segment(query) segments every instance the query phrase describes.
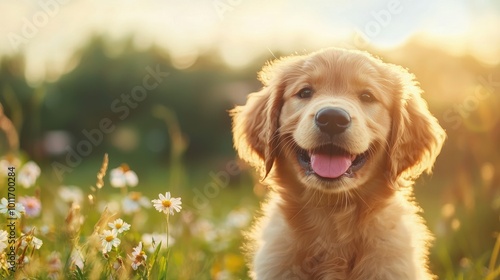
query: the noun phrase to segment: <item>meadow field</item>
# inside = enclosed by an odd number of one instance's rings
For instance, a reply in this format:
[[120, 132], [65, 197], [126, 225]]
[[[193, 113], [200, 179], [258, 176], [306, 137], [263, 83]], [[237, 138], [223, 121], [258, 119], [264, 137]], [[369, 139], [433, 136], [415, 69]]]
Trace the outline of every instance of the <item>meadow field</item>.
[[418, 1], [400, 0], [352, 1], [282, 1], [248, 0], [184, 1], [164, 0], [122, 1], [43, 0], [0, 2], [0, 94], [0, 279], [249, 279], [244, 250], [244, 234], [257, 216], [260, 203], [265, 200], [267, 190], [253, 170], [238, 159], [233, 148], [229, 110], [244, 103], [248, 94], [262, 89], [257, 74], [266, 63], [284, 56], [309, 53], [329, 46], [367, 51], [387, 62], [400, 65], [414, 74], [432, 113], [446, 131], [447, 139], [431, 175], [421, 176], [414, 186], [415, 199], [422, 208], [422, 215], [435, 238], [431, 249], [430, 268], [440, 279], [500, 279], [500, 55], [500, 1]]
[[[15, 262], [11, 263], [8, 249], [3, 244], [1, 276], [5, 279], [141, 279], [248, 279], [244, 256], [241, 252], [242, 240], [242, 231], [248, 227], [265, 192], [265, 188], [255, 182], [246, 170], [230, 175], [223, 165], [210, 163], [187, 170], [182, 164], [176, 165], [177, 175], [159, 167], [151, 167], [140, 173], [138, 186], [134, 187], [113, 188], [109, 181], [109, 169], [118, 163], [110, 157], [107, 173], [103, 178], [104, 184], [99, 188], [97, 174], [103, 174], [100, 161], [93, 161], [82, 165], [67, 178], [67, 185], [56, 186], [42, 174], [30, 189], [19, 186], [16, 190], [16, 201], [24, 205], [25, 211], [16, 222]], [[424, 209], [423, 215], [437, 237], [431, 255], [432, 270], [443, 279], [495, 279], [498, 274], [498, 243], [493, 247], [495, 224], [487, 225], [480, 221], [492, 210], [486, 205], [477, 205], [472, 211], [463, 204], [441, 204], [440, 192], [430, 190], [433, 186], [426, 186], [427, 191], [417, 191], [417, 198]], [[104, 254], [100, 235], [118, 218], [130, 225], [130, 229], [118, 235], [121, 244]], [[170, 216], [155, 210], [151, 201], [166, 192], [182, 199], [182, 210]], [[136, 270], [131, 266], [136, 260], [133, 254], [140, 241], [146, 257]], [[26, 240], [36, 238], [42, 241], [39, 246]], [[25, 203], [22, 198], [31, 198], [38, 203]], [[3, 219], [2, 228], [6, 228], [8, 219]], [[211, 170], [207, 166], [221, 166]], [[2, 181], [6, 182], [8, 177], [4, 176]], [[489, 234], [485, 228], [491, 228]], [[236, 161], [229, 160], [230, 165]]]
[[[251, 170], [237, 159], [233, 152], [200, 157], [189, 155], [189, 139], [172, 111], [161, 105], [152, 108], [163, 121], [158, 127], [164, 127], [170, 139], [162, 156], [144, 157], [145, 151], [133, 152], [115, 146], [111, 141], [92, 147], [96, 151], [86, 159], [77, 144], [97, 139], [98, 133], [89, 129], [91, 137], [81, 137], [74, 149], [57, 157], [42, 157], [37, 164], [25, 150], [6, 154], [0, 160], [2, 185], [0, 213], [8, 219], [2, 219], [0, 235], [1, 263], [0, 276], [9, 279], [248, 279], [248, 271], [242, 251], [243, 239], [242, 231], [248, 228], [257, 213], [259, 204], [265, 197], [266, 189]], [[436, 238], [432, 248], [431, 269], [442, 279], [496, 279], [499, 273], [498, 211], [500, 204], [498, 193], [498, 176], [492, 163], [450, 174], [446, 173], [449, 164], [454, 160], [449, 147], [444, 152], [434, 176], [425, 176], [416, 182], [415, 195], [423, 210], [422, 214]], [[181, 208], [159, 212], [152, 201], [167, 193], [181, 201]], [[18, 135], [6, 125], [4, 130], [5, 146], [21, 144], [9, 142], [9, 139], [18, 139]], [[16, 204], [17, 214], [3, 199]], [[15, 228], [9, 228], [11, 218], [15, 218]], [[225, 141], [227, 150], [231, 150], [230, 141]], [[115, 247], [114, 238], [120, 241]], [[63, 175], [60, 182], [57, 174]], [[455, 137], [448, 141], [454, 143]]]

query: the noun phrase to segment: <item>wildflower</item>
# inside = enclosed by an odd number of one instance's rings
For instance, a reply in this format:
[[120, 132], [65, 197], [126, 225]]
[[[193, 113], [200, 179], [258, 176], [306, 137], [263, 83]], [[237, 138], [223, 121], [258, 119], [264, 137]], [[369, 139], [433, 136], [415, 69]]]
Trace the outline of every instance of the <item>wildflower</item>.
[[227, 280], [234, 279], [234, 277], [231, 273], [230, 271], [226, 270], [222, 270], [217, 272], [216, 272], [214, 276], [214, 279], [219, 280]]
[[214, 241], [209, 239], [217, 235], [215, 232], [215, 225], [210, 221], [206, 219], [198, 219], [193, 223], [189, 224], [189, 228], [191, 232], [191, 235], [196, 236], [202, 236], [207, 242]]
[[143, 248], [147, 248], [148, 253], [153, 253], [156, 249], [156, 248], [161, 242], [162, 246], [159, 250], [166, 249], [167, 249], [166, 245], [168, 239], [170, 243], [169, 246], [171, 246], [175, 243], [175, 239], [174, 239], [170, 236], [168, 236], [164, 234], [155, 233], [149, 234], [145, 233], [147, 234], [143, 234], [142, 238]]
[[30, 232], [36, 230], [36, 227], [32, 225], [24, 225], [21, 229], [22, 234], [30, 234]]
[[84, 263], [82, 254], [79, 249], [73, 249], [71, 253], [70, 258], [71, 268], [74, 269], [77, 267], [81, 270], [83, 270], [84, 266]]
[[27, 234], [29, 235], [24, 235], [20, 238], [22, 239], [20, 247], [22, 249], [28, 248], [26, 247], [31, 246], [35, 249], [40, 249], [43, 244], [43, 241], [36, 237], [31, 234]]
[[83, 200], [83, 192], [79, 187], [75, 186], [61, 186], [58, 191], [58, 193], [61, 198], [64, 202], [72, 204], [73, 203], [80, 204]]
[[25, 209], [23, 205], [19, 203], [15, 203], [14, 209], [10, 209], [9, 206], [9, 202], [6, 198], [2, 198], [0, 201], [0, 212], [1, 214], [5, 214], [7, 216], [19, 218], [21, 217], [21, 214], [25, 213]]
[[232, 273], [237, 273], [241, 271], [245, 264], [245, 262], [243, 258], [240, 254], [229, 253], [224, 255], [224, 265], [225, 269]]
[[122, 188], [126, 186], [135, 187], [138, 183], [138, 179], [137, 175], [134, 171], [130, 170], [129, 166], [127, 164], [123, 164], [119, 167], [111, 170], [110, 175], [110, 182], [113, 187], [118, 188]]
[[60, 278], [60, 274], [62, 270], [63, 266], [60, 258], [60, 254], [57, 252], [53, 252], [48, 256], [47, 263], [47, 267], [48, 277], [51, 279], [58, 279]]
[[12, 155], [6, 155], [8, 156], [4, 156], [0, 161], [0, 174], [7, 176], [9, 172], [9, 169], [7, 168], [13, 167], [17, 167], [21, 164], [20, 160]]
[[46, 235], [50, 233], [52, 229], [47, 225], [42, 225], [40, 228], [40, 232], [42, 235]]
[[4, 249], [8, 247], [7, 245], [8, 239], [8, 235], [7, 231], [1, 230], [0, 231], [0, 253], [2, 253]]
[[128, 231], [130, 228], [130, 224], [129, 224], [125, 222], [121, 219], [117, 219], [112, 223], [108, 223], [108, 226], [113, 229], [117, 231], [119, 233], [123, 233], [124, 231]]
[[16, 255], [15, 260], [15, 262], [14, 263], [9, 261], [8, 263], [7, 261], [7, 269], [12, 270], [17, 268], [15, 266], [18, 261], [18, 257]]
[[243, 228], [248, 225], [251, 219], [251, 216], [249, 212], [241, 209], [237, 209], [239, 210], [232, 210], [227, 216], [226, 224], [229, 228], [233, 229], [239, 229]]
[[112, 266], [115, 271], [118, 271], [121, 267], [122, 269], [123, 264], [123, 260], [119, 255], [113, 263]]
[[216, 226], [211, 221], [204, 219], [199, 219], [189, 227], [193, 236], [198, 236], [202, 238], [210, 247], [214, 252], [219, 252], [227, 248], [230, 244], [232, 232], [229, 228]]
[[181, 215], [181, 219], [184, 224], [188, 225], [193, 223], [195, 219], [195, 216], [192, 211], [186, 210], [188, 211], [183, 211]]
[[25, 188], [29, 188], [33, 186], [35, 183], [41, 172], [39, 167], [35, 162], [31, 161], [29, 161], [23, 166], [19, 172], [18, 177], [19, 184]]
[[102, 253], [106, 253], [111, 251], [112, 247], [116, 247], [115, 248], [119, 246], [121, 242], [117, 237], [117, 230], [113, 229], [114, 230], [104, 230], [103, 234], [100, 235], [102, 243], [102, 248], [103, 246]]
[[175, 198], [171, 197], [170, 192], [166, 192], [164, 197], [164, 195], [163, 194], [159, 194], [159, 199], [155, 199], [151, 201], [154, 203], [154, 207], [160, 212], [163, 212], [168, 215], [174, 215], [174, 210], [179, 213], [182, 208], [181, 203], [182, 205], [181, 198]]
[[31, 217], [38, 217], [41, 211], [41, 203], [39, 199], [35, 197], [27, 196], [19, 198], [19, 202], [24, 206], [26, 216]]
[[141, 207], [141, 206], [145, 208], [150, 208], [151, 206], [150, 200], [139, 192], [131, 192], [123, 199], [122, 204], [123, 212], [126, 214], [136, 213], [140, 211]]
[[143, 265], [145, 266], [146, 264], [147, 256], [143, 250], [142, 243], [143, 242], [139, 242], [139, 245], [133, 249], [132, 255], [129, 255], [130, 260], [132, 260], [132, 264], [131, 265], [134, 270], [137, 270], [139, 266]]

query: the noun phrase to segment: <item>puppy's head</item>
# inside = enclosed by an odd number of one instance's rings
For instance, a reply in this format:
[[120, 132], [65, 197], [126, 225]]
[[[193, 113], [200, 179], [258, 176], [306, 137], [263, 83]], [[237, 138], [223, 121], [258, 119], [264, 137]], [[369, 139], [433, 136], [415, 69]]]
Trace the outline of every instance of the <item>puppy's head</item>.
[[385, 63], [365, 53], [336, 49], [327, 49], [310, 55], [289, 57], [267, 65], [259, 75], [264, 86], [261, 91], [250, 94], [246, 105], [237, 107], [232, 111], [234, 142], [240, 157], [262, 171], [264, 176], [285, 169], [289, 174], [272, 174], [279, 177], [293, 177], [305, 187], [336, 193], [356, 188], [373, 179], [386, 179], [393, 183], [399, 178], [413, 179], [431, 168], [444, 140], [444, 132], [430, 113], [411, 74], [400, 67]]

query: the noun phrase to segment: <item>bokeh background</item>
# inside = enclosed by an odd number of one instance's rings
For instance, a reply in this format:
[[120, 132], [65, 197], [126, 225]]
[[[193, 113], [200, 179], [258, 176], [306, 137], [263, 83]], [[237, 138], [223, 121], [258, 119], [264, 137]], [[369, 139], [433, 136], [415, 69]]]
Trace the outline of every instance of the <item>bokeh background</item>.
[[[255, 75], [265, 62], [284, 55], [301, 54], [332, 46], [370, 51], [386, 61], [404, 66], [416, 75], [432, 112], [447, 131], [448, 139], [436, 163], [433, 175], [419, 179], [415, 188], [416, 197], [423, 209], [423, 215], [436, 238], [431, 254], [431, 270], [443, 279], [483, 279], [496, 268], [495, 245], [500, 225], [500, 1], [484, 0], [411, 1], [407, 0], [345, 1], [191, 0], [187, 1], [157, 0], [137, 1], [22, 0], [0, 2], [0, 103], [12, 126], [0, 122], [0, 157], [13, 152], [41, 165], [42, 175], [36, 190], [44, 205], [50, 205], [54, 190], [62, 185], [75, 185], [87, 192], [93, 183], [105, 152], [109, 154], [111, 168], [126, 162], [138, 175], [140, 184], [135, 188], [152, 199], [160, 192], [170, 191], [182, 197], [186, 215], [176, 221], [184, 227], [199, 223], [197, 230], [189, 231], [179, 229], [170, 267], [171, 279], [246, 278], [246, 271], [239, 248], [242, 239], [239, 228], [246, 228], [265, 191], [245, 165], [231, 175], [228, 169], [235, 160], [227, 111], [237, 104], [243, 104], [247, 94], [260, 88]], [[154, 231], [155, 219], [149, 215], [142, 224], [145, 230]], [[239, 226], [238, 230], [224, 230], [228, 217]], [[58, 215], [44, 206], [43, 216]], [[53, 218], [43, 218], [44, 224], [56, 223]], [[217, 179], [224, 172], [230, 175], [222, 182]], [[101, 127], [102, 120], [107, 120], [106, 130]], [[107, 188], [111, 198], [116, 190]]]

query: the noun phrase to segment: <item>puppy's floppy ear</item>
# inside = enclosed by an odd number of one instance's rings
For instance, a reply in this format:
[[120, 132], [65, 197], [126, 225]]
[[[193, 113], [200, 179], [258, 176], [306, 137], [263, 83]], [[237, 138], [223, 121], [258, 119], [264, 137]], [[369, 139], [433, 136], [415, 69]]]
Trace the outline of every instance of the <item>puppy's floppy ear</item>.
[[241, 158], [259, 170], [265, 178], [270, 171], [272, 167], [278, 151], [279, 129], [279, 119], [283, 102], [283, 96], [284, 84], [281, 78], [283, 72], [281, 67], [281, 73], [277, 73], [276, 65], [267, 65], [260, 74], [260, 79], [264, 84], [263, 90], [253, 93], [248, 96], [246, 104], [242, 106], [238, 106], [230, 111], [233, 121], [233, 135], [234, 145], [240, 157]]
[[278, 94], [273, 94], [274, 87], [266, 87], [259, 92], [253, 93], [248, 96], [247, 103], [243, 106], [238, 106], [230, 112], [233, 118], [233, 137], [235, 147], [240, 157], [247, 162], [261, 171], [266, 176], [270, 171], [273, 165], [277, 150], [278, 138], [279, 117], [281, 109], [281, 99], [276, 96]]
[[416, 83], [413, 75], [409, 73], [403, 68], [398, 68], [400, 81], [399, 90], [401, 91], [398, 96], [400, 96], [394, 107], [392, 117], [392, 130], [389, 143], [389, 165], [390, 178], [394, 180], [400, 177], [409, 180], [414, 180], [425, 171], [429, 173], [441, 149], [446, 136], [445, 132], [436, 119], [429, 111], [426, 102], [421, 96], [422, 91]]

